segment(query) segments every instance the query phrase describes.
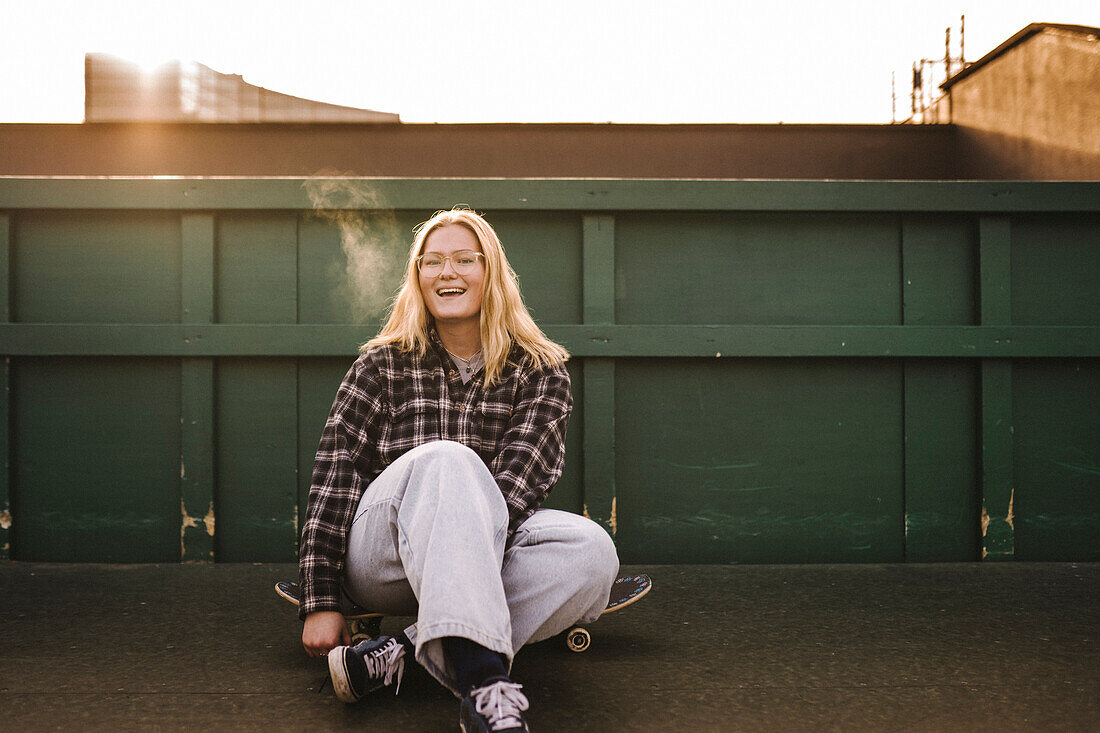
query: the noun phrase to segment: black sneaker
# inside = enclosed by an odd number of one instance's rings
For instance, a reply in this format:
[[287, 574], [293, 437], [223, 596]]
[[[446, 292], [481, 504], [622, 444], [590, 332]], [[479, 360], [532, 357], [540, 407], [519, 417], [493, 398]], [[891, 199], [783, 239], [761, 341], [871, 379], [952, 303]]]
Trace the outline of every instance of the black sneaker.
[[399, 689], [404, 670], [405, 648], [395, 637], [383, 636], [376, 640], [366, 640], [353, 647], [339, 646], [331, 650], [327, 656], [330, 673], [335, 693], [339, 700], [346, 703], [354, 703], [370, 692], [397, 682], [395, 694]]
[[506, 678], [496, 678], [487, 682], [484, 686], [474, 689], [462, 700], [460, 714], [460, 726], [465, 733], [485, 733], [506, 731], [530, 733], [522, 713], [529, 708], [529, 702], [520, 690], [523, 686], [512, 682]]

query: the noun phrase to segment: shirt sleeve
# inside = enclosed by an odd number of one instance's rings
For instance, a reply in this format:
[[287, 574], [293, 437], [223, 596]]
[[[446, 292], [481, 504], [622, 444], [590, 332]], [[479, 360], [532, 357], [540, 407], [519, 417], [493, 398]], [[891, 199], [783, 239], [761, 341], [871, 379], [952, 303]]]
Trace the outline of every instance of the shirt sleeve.
[[492, 461], [489, 467], [501, 490], [509, 509], [511, 532], [538, 509], [561, 474], [564, 463], [566, 426], [572, 405], [569, 376], [563, 364], [536, 372], [521, 387], [502, 442], [503, 447]]
[[316, 611], [340, 611], [340, 580], [351, 520], [365, 486], [364, 479], [370, 463], [368, 448], [376, 442], [377, 428], [382, 411], [382, 392], [377, 381], [364, 367], [364, 362], [361, 358], [351, 367], [338, 391], [324, 429], [316, 455], [301, 542], [299, 562], [300, 619]]

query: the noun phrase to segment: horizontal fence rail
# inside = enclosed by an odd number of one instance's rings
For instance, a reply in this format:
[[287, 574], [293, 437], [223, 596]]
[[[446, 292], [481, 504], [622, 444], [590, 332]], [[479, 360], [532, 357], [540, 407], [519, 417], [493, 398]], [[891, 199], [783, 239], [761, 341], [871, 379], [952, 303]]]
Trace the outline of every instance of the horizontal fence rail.
[[[543, 330], [577, 357], [743, 357], [757, 356], [970, 357], [1100, 357], [1100, 327], [864, 326], [590, 326], [542, 324]], [[348, 353], [348, 346], [381, 327], [305, 324], [209, 324], [204, 326], [129, 324], [8, 324], [0, 324], [6, 354], [18, 356], [103, 355], [160, 356], [334, 356]]]
[[0, 545], [6, 558], [52, 561], [282, 561], [294, 559], [314, 449], [337, 385], [362, 343], [375, 333], [397, 283], [414, 225], [438, 209], [465, 202], [484, 212], [500, 233], [533, 314], [547, 333], [570, 350], [575, 409], [569, 425], [566, 470], [547, 505], [590, 515], [613, 533], [625, 562], [854, 562], [1100, 559], [1100, 189], [1098, 183], [447, 179], [96, 179], [0, 178], [0, 454]]

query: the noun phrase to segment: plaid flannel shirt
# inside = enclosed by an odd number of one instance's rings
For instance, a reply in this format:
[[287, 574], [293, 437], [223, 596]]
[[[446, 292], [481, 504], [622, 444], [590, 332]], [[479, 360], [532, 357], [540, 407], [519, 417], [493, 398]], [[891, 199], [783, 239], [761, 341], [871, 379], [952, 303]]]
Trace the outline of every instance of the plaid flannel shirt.
[[405, 452], [427, 442], [444, 439], [467, 445], [481, 457], [498, 483], [509, 510], [511, 532], [539, 507], [562, 472], [566, 426], [572, 404], [566, 367], [533, 370], [523, 352], [515, 347], [498, 384], [486, 390], [478, 377], [464, 385], [433, 332], [433, 345], [422, 358], [390, 346], [372, 348], [354, 361], [337, 393], [316, 456], [300, 549], [300, 618], [316, 611], [339, 610], [340, 583], [350, 526], [359, 500], [371, 481]]

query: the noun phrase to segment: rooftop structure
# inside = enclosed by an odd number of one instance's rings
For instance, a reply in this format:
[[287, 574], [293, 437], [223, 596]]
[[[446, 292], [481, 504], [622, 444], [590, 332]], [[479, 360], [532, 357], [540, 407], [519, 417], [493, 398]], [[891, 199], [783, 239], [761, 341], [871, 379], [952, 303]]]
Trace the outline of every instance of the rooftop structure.
[[944, 94], [933, 103], [924, 121], [951, 124], [960, 129], [960, 144], [969, 146], [969, 155], [990, 178], [1095, 178], [1100, 170], [1100, 56], [1100, 27], [1033, 22], [973, 63], [966, 66], [939, 85]]
[[103, 54], [86, 54], [85, 59], [85, 122], [210, 122], [233, 123], [288, 122], [397, 123], [401, 121], [397, 114], [348, 107], [304, 99], [249, 84], [240, 75], [220, 73], [194, 61], [171, 61], [147, 73], [136, 64]]

